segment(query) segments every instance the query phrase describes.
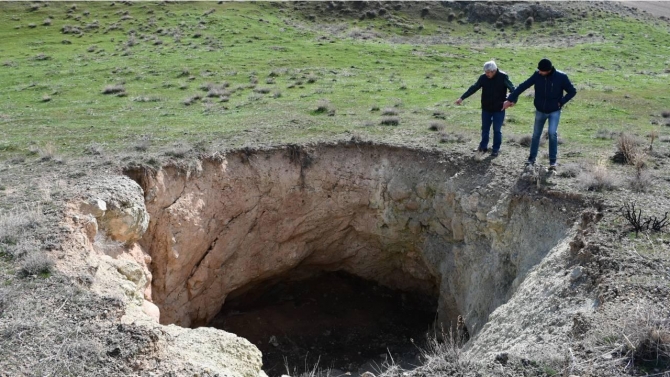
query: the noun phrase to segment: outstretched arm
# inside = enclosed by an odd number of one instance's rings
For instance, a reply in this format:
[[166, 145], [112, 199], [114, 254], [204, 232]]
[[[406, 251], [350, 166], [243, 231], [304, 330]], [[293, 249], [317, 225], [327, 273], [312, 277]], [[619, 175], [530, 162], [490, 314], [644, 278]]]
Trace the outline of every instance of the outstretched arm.
[[468, 98], [470, 96], [480, 89], [482, 87], [481, 78], [479, 78], [476, 83], [469, 87], [467, 91], [455, 102], [458, 105], [460, 105], [464, 99]]

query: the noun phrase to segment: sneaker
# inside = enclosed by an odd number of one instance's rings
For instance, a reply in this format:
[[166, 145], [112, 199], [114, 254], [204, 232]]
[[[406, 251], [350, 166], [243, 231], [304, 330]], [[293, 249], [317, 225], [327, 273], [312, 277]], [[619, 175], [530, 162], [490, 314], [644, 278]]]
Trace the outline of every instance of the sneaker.
[[529, 161], [525, 162], [524, 166], [526, 167], [530, 167], [534, 166], [534, 162], [532, 161]]
[[472, 151], [474, 152], [487, 153], [488, 151], [488, 149], [484, 149], [478, 148]]
[[557, 164], [555, 163], [552, 164], [551, 163], [548, 170], [551, 172], [555, 172], [557, 168]]
[[496, 157], [500, 154], [499, 153], [498, 151], [494, 151], [491, 153], [491, 157]]

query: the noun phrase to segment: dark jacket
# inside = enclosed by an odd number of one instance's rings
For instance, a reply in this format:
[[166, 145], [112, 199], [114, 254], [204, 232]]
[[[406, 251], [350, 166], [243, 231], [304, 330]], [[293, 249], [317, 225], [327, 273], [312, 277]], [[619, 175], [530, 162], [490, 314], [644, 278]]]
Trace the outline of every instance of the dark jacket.
[[511, 102], [516, 103], [520, 94], [533, 85], [535, 92], [534, 105], [537, 110], [544, 113], [550, 113], [558, 110], [576, 95], [576, 89], [570, 81], [567, 75], [563, 72], [552, 68], [551, 74], [543, 76], [536, 71], [531, 77], [521, 84], [509, 95], [508, 100]]
[[461, 97], [461, 99], [465, 99], [475, 93], [480, 88], [482, 88], [481, 101], [481, 108], [486, 111], [493, 112], [502, 111], [502, 107], [507, 95], [508, 88], [510, 92], [514, 91], [514, 87], [507, 74], [503, 71], [497, 70], [496, 75], [490, 79], [484, 74], [479, 77], [476, 83], [469, 88]]

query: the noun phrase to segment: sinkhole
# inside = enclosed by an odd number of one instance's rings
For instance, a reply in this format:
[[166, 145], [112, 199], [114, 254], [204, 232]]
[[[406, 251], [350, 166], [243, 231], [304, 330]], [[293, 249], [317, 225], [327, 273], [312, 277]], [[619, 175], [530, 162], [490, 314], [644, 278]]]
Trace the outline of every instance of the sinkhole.
[[357, 143], [341, 143], [234, 151], [198, 161], [188, 166], [170, 165], [158, 169], [132, 168], [125, 172], [143, 187], [150, 224], [139, 245], [151, 256], [151, 300], [160, 308], [160, 323], [189, 327], [212, 326], [246, 337], [264, 351], [265, 368], [276, 374], [283, 355], [300, 356], [290, 365], [303, 365], [307, 356], [321, 357], [321, 366], [351, 369], [382, 354], [415, 347], [410, 343], [431, 329], [463, 325], [471, 335], [470, 346], [495, 309], [509, 301], [530, 271], [569, 236], [584, 205], [579, 198], [553, 193], [539, 193], [503, 167], [440, 151]]

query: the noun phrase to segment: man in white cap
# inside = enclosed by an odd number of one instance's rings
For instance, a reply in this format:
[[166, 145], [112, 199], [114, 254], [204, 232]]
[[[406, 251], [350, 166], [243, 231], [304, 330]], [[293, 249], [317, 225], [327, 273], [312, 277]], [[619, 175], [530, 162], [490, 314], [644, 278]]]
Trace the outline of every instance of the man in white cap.
[[493, 126], [494, 134], [491, 152], [492, 157], [498, 156], [500, 147], [502, 142], [502, 125], [504, 120], [505, 114], [503, 107], [508, 91], [514, 91], [514, 87], [507, 74], [499, 69], [494, 61], [489, 61], [484, 64], [484, 74], [479, 77], [476, 83], [469, 88], [462, 96], [455, 101], [455, 105], [461, 105], [464, 100], [482, 88], [481, 101], [482, 116], [481, 139], [480, 143], [476, 151], [484, 153], [488, 151], [489, 138], [491, 126]]

